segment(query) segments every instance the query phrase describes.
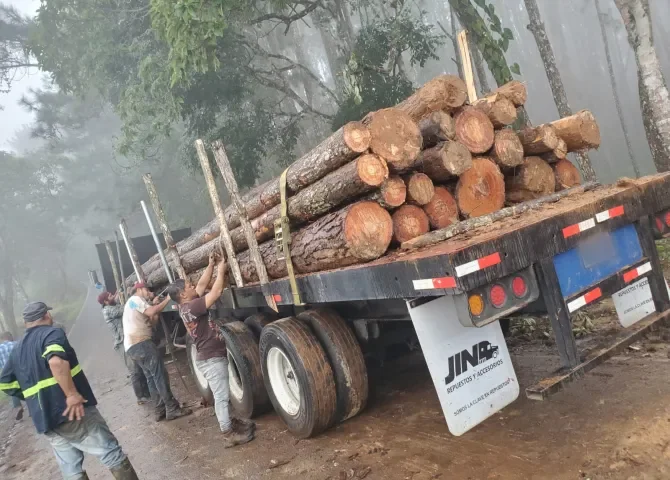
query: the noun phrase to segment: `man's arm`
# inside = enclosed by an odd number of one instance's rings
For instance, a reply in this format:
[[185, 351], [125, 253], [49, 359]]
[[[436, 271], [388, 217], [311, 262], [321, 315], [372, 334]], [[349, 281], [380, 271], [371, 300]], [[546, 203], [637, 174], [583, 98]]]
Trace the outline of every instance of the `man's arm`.
[[53, 376], [65, 395], [66, 399], [66, 409], [63, 413], [63, 416], [67, 416], [69, 421], [76, 420], [80, 420], [84, 415], [84, 405], [87, 401], [83, 397], [77, 390], [74, 384], [70, 368], [70, 363], [66, 360], [57, 356], [53, 356], [49, 359], [48, 363]]
[[161, 302], [155, 305], [152, 305], [144, 309], [143, 314], [150, 318], [154, 316], [159, 313], [166, 307], [170, 300], [169, 296], [166, 296]]
[[198, 296], [202, 296], [210, 282], [214, 270], [215, 262], [215, 256], [212, 252], [209, 257], [209, 262], [207, 267], [203, 273], [196, 286], [196, 291]]
[[225, 260], [222, 259], [218, 266], [217, 277], [211, 290], [205, 296], [205, 302], [208, 309], [218, 300], [222, 293], [224, 285], [225, 280], [226, 264]]

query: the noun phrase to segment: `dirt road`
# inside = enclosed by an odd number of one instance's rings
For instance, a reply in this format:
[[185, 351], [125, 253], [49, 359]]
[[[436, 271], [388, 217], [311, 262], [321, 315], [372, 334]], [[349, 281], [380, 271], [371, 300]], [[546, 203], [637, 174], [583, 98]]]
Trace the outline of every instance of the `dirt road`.
[[[444, 479], [670, 479], [670, 364], [665, 343], [653, 338], [640, 345], [641, 349], [616, 357], [546, 403], [534, 402], [522, 398], [462, 437], [454, 437], [448, 432], [423, 359], [417, 354], [386, 365], [376, 385], [374, 398], [364, 413], [312, 440], [295, 441], [272, 412], [258, 419], [257, 439], [253, 443], [228, 451], [218, 445], [218, 431], [212, 409], [199, 409], [194, 415], [168, 423], [153, 423], [149, 409], [135, 405], [122, 363], [112, 350], [111, 336], [91, 293], [70, 336], [100, 402], [100, 409], [134, 463], [142, 479], [294, 479], [409, 479], [413, 480]], [[60, 479], [46, 441], [35, 433], [28, 418], [17, 425], [3, 413], [0, 419], [0, 479]], [[511, 348], [521, 386], [529, 385], [558, 364], [552, 349], [539, 341], [528, 341]], [[176, 394], [181, 401], [196, 401], [195, 394], [186, 392], [177, 378], [176, 366], [168, 365]], [[112, 478], [92, 457], [85, 462], [91, 478]], [[183, 357], [178, 367], [190, 383]]]

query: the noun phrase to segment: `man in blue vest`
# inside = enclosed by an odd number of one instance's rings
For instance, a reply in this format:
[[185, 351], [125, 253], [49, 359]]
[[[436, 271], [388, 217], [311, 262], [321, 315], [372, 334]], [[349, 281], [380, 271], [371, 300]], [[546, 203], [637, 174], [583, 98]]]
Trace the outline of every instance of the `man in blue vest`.
[[0, 390], [11, 396], [25, 400], [37, 432], [45, 434], [50, 441], [64, 480], [87, 480], [88, 476], [82, 467], [85, 452], [95, 456], [110, 470], [116, 480], [137, 480], [137, 476], [126, 455], [96, 407], [97, 401], [73, 349], [70, 345], [63, 330], [54, 327], [49, 307], [44, 302], [34, 302], [27, 305], [23, 311], [26, 333], [13, 349], [0, 377]]

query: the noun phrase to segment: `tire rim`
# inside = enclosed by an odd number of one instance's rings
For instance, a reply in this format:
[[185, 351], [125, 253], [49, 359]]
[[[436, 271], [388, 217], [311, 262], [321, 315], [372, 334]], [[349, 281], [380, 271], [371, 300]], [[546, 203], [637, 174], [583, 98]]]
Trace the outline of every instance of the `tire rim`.
[[228, 367], [229, 379], [230, 393], [236, 401], [241, 402], [243, 398], [244, 392], [243, 386], [241, 380], [238, 367], [236, 362], [233, 356], [228, 352]]
[[191, 359], [193, 370], [195, 374], [195, 379], [199, 386], [202, 390], [206, 390], [209, 388], [207, 380], [197, 367], [195, 363], [195, 359], [197, 358], [197, 350], [195, 344], [190, 345], [191, 351]]
[[282, 409], [290, 416], [296, 416], [300, 409], [301, 404], [300, 395], [300, 388], [297, 377], [290, 361], [282, 350], [276, 347], [272, 347], [268, 352], [266, 362], [268, 375], [273, 392]]

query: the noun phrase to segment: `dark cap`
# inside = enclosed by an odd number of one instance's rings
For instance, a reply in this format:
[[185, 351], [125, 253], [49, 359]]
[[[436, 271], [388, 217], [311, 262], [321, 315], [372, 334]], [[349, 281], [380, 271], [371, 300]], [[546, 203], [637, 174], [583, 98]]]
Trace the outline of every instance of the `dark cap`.
[[24, 307], [23, 314], [23, 318], [25, 322], [30, 322], [37, 321], [43, 318], [49, 310], [52, 310], [52, 307], [47, 306], [44, 302], [31, 302]]
[[142, 282], [137, 282], [133, 285], [133, 289], [136, 290], [143, 288], [146, 288], [146, 284]]
[[99, 304], [104, 305], [105, 302], [113, 297], [113, 296], [111, 293], [107, 292], [102, 292], [102, 293], [98, 295], [97, 300]]

